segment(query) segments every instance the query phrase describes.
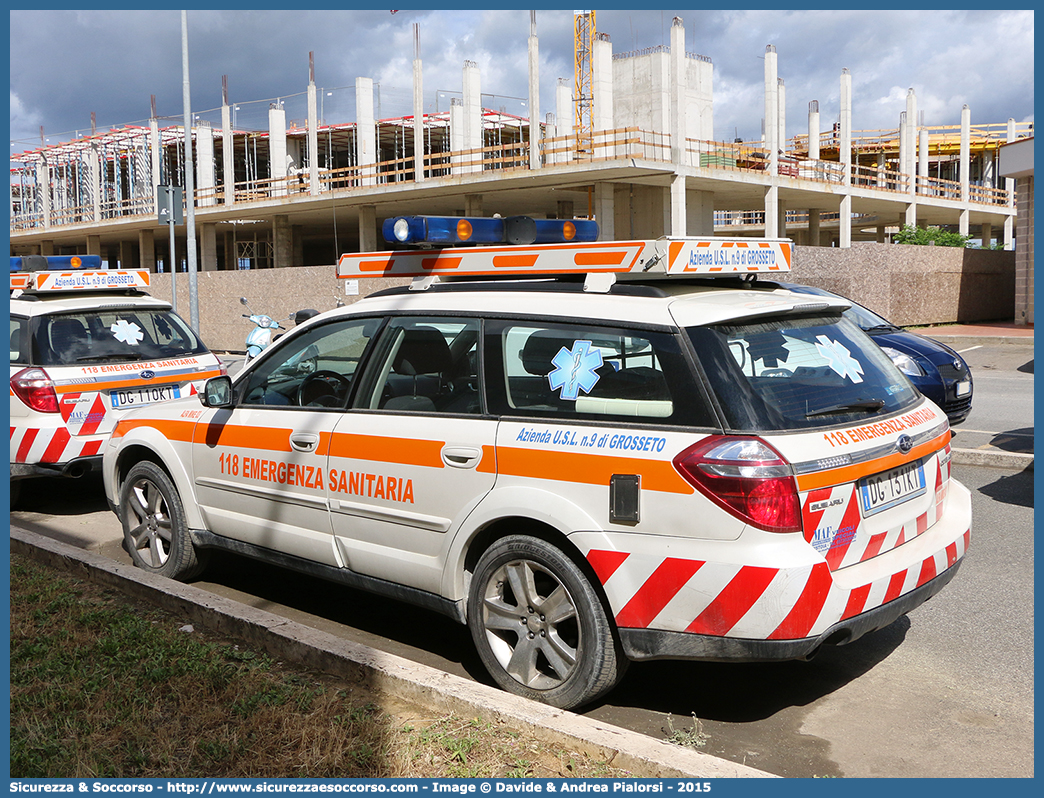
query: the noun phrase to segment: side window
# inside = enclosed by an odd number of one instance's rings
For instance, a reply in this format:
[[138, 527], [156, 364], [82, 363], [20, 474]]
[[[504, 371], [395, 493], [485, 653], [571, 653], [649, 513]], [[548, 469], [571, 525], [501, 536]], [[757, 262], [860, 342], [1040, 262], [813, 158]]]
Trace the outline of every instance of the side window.
[[490, 367], [490, 393], [493, 412], [508, 415], [533, 415], [630, 419], [654, 423], [667, 422], [700, 425], [710, 424], [712, 418], [690, 376], [690, 369], [676, 338], [666, 333], [533, 322], [501, 322], [490, 326], [486, 343]]
[[311, 407], [346, 407], [357, 371], [367, 351], [368, 345], [380, 327], [381, 319], [370, 318], [326, 323], [308, 331], [274, 351], [249, 374], [242, 389], [240, 405]]
[[428, 318], [397, 318], [390, 321], [380, 349], [381, 354], [377, 362], [373, 390], [365, 405], [371, 409], [401, 412], [428, 412], [477, 414], [481, 412], [478, 372], [478, 343], [481, 323], [476, 319], [432, 317]]
[[28, 320], [24, 318], [10, 317], [10, 363], [20, 365], [28, 365]]

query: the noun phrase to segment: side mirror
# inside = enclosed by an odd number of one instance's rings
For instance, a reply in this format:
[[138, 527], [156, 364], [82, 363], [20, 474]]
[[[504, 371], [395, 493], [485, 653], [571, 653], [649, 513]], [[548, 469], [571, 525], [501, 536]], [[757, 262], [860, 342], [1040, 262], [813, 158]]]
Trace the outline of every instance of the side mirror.
[[203, 405], [210, 408], [231, 408], [233, 403], [233, 394], [231, 377], [225, 375], [210, 378], [205, 384], [204, 391], [198, 394]]

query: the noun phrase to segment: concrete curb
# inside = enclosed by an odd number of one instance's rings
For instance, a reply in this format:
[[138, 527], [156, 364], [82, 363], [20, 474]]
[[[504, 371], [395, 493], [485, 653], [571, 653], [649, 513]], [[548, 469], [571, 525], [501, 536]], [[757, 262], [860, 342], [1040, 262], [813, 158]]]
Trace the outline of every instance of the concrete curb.
[[117, 588], [131, 596], [156, 604], [194, 623], [243, 640], [277, 658], [335, 675], [366, 687], [396, 695], [431, 710], [510, 725], [541, 740], [603, 758], [636, 777], [735, 778], [778, 778], [750, 767], [654, 739], [638, 733], [538, 703], [325, 633], [197, 588], [148, 573], [135, 567], [11, 526], [11, 551], [71, 572], [83, 578]]
[[966, 449], [953, 447], [952, 452], [952, 462], [959, 464], [1001, 468], [1017, 470], [1033, 469], [1034, 455], [1030, 454], [992, 450]]
[[954, 349], [971, 346], [1008, 345], [1033, 347], [1034, 343], [1034, 336], [1011, 336], [977, 335], [973, 334], [965, 335], [932, 335], [930, 329], [926, 330], [909, 330], [947, 345]]

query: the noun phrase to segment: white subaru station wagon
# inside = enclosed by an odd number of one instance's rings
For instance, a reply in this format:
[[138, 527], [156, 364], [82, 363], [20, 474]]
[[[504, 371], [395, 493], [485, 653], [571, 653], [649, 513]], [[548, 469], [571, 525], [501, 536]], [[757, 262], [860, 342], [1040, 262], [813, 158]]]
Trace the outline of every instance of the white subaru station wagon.
[[[887, 625], [935, 595], [952, 579], [968, 547], [971, 522], [970, 492], [950, 476], [950, 434], [946, 414], [918, 393], [877, 344], [843, 315], [847, 302], [758, 286], [756, 276], [790, 270], [789, 241], [721, 238], [598, 242], [587, 221], [526, 221], [521, 236], [490, 228], [517, 220], [407, 217], [387, 221], [385, 235], [400, 249], [342, 256], [340, 277], [413, 276], [415, 281], [318, 316], [291, 331], [235, 377], [212, 377], [200, 396], [145, 407], [120, 419], [103, 454], [106, 489], [136, 566], [179, 580], [197, 576], [211, 550], [224, 549], [435, 610], [467, 625], [490, 677], [506, 690], [566, 709], [593, 701], [619, 683], [629, 661], [662, 658], [731, 661], [801, 660]], [[454, 249], [456, 239], [485, 245]]]

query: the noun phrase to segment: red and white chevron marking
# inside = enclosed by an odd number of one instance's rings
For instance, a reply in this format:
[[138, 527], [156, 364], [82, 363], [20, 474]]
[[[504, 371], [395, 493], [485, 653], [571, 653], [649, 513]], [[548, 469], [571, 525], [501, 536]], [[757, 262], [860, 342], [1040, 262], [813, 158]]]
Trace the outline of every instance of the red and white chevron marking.
[[950, 568], [966, 553], [970, 535], [970, 529], [958, 540], [912, 567], [853, 589], [837, 587], [826, 562], [794, 568], [766, 568], [593, 549], [586, 555], [617, 611], [616, 623], [623, 628], [646, 628], [749, 639], [786, 640], [816, 636], [834, 624], [894, 600]]
[[29, 464], [42, 463], [64, 463], [78, 457], [90, 456], [99, 454], [106, 436], [86, 437], [73, 437], [66, 428], [46, 429], [10, 426], [10, 447], [11, 463], [25, 463]]

